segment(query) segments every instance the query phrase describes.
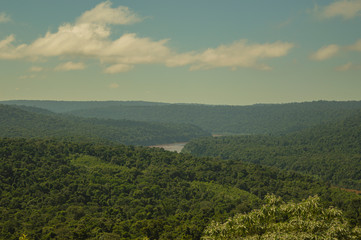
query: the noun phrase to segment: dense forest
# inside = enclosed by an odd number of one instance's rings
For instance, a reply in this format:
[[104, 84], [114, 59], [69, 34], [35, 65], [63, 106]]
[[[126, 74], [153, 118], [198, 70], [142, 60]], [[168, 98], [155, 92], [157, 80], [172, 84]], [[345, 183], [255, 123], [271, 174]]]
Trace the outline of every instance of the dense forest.
[[3, 104], [16, 104], [43, 108], [51, 111], [71, 114], [82, 117], [87, 117], [113, 119], [124, 119], [140, 121], [168, 122], [177, 123], [186, 123], [193, 124], [209, 132], [216, 134], [283, 134], [296, 131], [331, 121], [340, 120], [353, 113], [354, 110], [361, 109], [361, 101], [335, 102], [327, 101], [281, 104], [260, 104], [248, 106], [232, 106], [189, 104], [175, 104], [144, 102], [124, 102], [120, 101], [90, 102], [40, 101], [21, 101], [4, 101]]
[[0, 137], [33, 137], [37, 138], [46, 137], [53, 137], [84, 140], [90, 140], [104, 142], [112, 142], [125, 144], [142, 145], [149, 145], [178, 142], [186, 142], [193, 138], [204, 136], [210, 136], [210, 133], [204, 131], [198, 127], [190, 124], [185, 124], [144, 122], [125, 120], [117, 120], [76, 117], [62, 114], [55, 114], [46, 110], [32, 107], [0, 105]]
[[[117, 102], [6, 101], [6, 105], [0, 105], [0, 239], [202, 239], [233, 239], [234, 234], [250, 239], [274, 236], [281, 232], [283, 237], [304, 235], [317, 237], [332, 236], [337, 239], [358, 239], [361, 234], [361, 196], [350, 189], [361, 189], [361, 102], [320, 102], [242, 106], [219, 106], [188, 104], [174, 104], [143, 102]], [[148, 145], [190, 141], [180, 154], [159, 149], [144, 147]], [[233, 136], [211, 137], [211, 133], [237, 134]], [[319, 226], [318, 231], [305, 226]], [[279, 201], [280, 197], [288, 204]]]
[[78, 143], [56, 140], [10, 139], [0, 139], [0, 239], [14, 240], [25, 234], [31, 239], [142, 239], [146, 237], [150, 239], [199, 239], [212, 220], [223, 221], [237, 213], [246, 213], [260, 206], [267, 193], [273, 193], [287, 200], [299, 201], [313, 195], [319, 194], [323, 207], [335, 206], [343, 210], [352, 227], [361, 223], [361, 197], [329, 186], [311, 177], [257, 165], [248, 164], [237, 161], [212, 158], [199, 158], [186, 154], [179, 154], [158, 149], [119, 145], [112, 146], [92, 143]]
[[333, 184], [344, 187], [361, 190], [361, 110], [353, 115], [343, 120], [322, 125], [283, 136], [256, 135], [208, 138], [197, 139], [192, 141], [186, 145], [183, 151], [191, 153], [197, 156], [208, 156], [219, 157], [226, 159], [238, 160], [277, 167], [282, 169], [298, 171], [316, 176]]

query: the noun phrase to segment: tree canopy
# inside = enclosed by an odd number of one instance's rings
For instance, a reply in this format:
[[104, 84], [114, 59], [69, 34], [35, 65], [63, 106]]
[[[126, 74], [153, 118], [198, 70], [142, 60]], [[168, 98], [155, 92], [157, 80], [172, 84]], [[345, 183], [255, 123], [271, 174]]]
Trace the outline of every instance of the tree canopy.
[[62, 138], [91, 141], [108, 142], [137, 145], [152, 145], [179, 142], [186, 142], [193, 138], [204, 136], [211, 136], [209, 133], [191, 124], [185, 124], [145, 122], [126, 120], [97, 119], [95, 118], [83, 118], [60, 114], [56, 114], [32, 107], [18, 107], [14, 106], [0, 105], [0, 137], [15, 137], [38, 138]]
[[212, 138], [212, 137], [196, 139], [189, 142], [182, 151], [199, 156], [209, 156], [242, 161], [271, 166], [283, 169], [296, 171], [316, 176], [335, 185], [347, 188], [361, 190], [361, 112], [357, 111], [351, 116], [341, 121], [337, 121], [322, 125], [283, 136], [263, 135], [228, 136]]
[[259, 209], [252, 210], [249, 214], [238, 214], [223, 223], [213, 221], [205, 230], [202, 239], [207, 240], [231, 240], [241, 239], [248, 240], [265, 239], [269, 240], [276, 239], [280, 240], [284, 239], [291, 240], [323, 240], [336, 239], [340, 240], [349, 239], [361, 239], [361, 229], [357, 227], [352, 228], [344, 216], [342, 211], [332, 207], [327, 208], [322, 205], [318, 196], [308, 198], [299, 203], [290, 202], [285, 204], [281, 198], [274, 195], [267, 195], [265, 198], [266, 203]]
[[222, 221], [238, 212], [248, 212], [260, 206], [262, 198], [269, 192], [281, 196], [286, 200], [300, 200], [310, 195], [319, 194], [323, 203], [340, 207], [354, 225], [361, 223], [361, 197], [353, 193], [349, 193], [330, 187], [323, 183], [310, 177], [261, 166], [212, 158], [197, 158], [187, 154], [179, 154], [158, 149], [119, 145], [111, 146], [93, 143], [78, 143], [56, 140], [0, 139], [0, 239], [16, 240], [25, 233], [29, 239], [139, 239], [146, 237], [153, 239], [199, 239], [204, 229], [211, 220]]

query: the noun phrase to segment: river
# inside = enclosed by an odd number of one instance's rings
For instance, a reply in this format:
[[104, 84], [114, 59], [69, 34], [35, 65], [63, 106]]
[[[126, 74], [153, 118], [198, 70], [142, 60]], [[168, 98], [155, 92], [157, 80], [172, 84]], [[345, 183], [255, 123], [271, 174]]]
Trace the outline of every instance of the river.
[[169, 151], [173, 151], [171, 152], [175, 151], [179, 153], [187, 143], [188, 142], [180, 142], [178, 143], [166, 144], [150, 146], [150, 147], [163, 148], [163, 149]]

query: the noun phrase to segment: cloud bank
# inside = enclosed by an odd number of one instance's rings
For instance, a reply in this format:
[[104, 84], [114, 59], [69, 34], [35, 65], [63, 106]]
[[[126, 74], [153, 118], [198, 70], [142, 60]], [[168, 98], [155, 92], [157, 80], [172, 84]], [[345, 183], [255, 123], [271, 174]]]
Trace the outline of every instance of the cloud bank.
[[[126, 33], [114, 40], [110, 38], [112, 25], [132, 24], [143, 20], [125, 6], [113, 8], [110, 0], [99, 4], [94, 8], [84, 13], [73, 23], [67, 23], [60, 26], [56, 32], [49, 32], [29, 44], [15, 45], [15, 37], [11, 35], [0, 41], [0, 59], [6, 59], [45, 60], [52, 57], [88, 59], [96, 59], [105, 66], [104, 72], [111, 74], [129, 71], [139, 64], [163, 64], [169, 67], [184, 66], [189, 66], [190, 70], [207, 69], [222, 67], [228, 67], [232, 69], [241, 68], [250, 68], [269, 71], [271, 67], [261, 62], [263, 60], [281, 57], [287, 55], [294, 45], [288, 42], [260, 43], [249, 43], [245, 40], [239, 40], [227, 45], [221, 45], [215, 48], [209, 48], [204, 51], [195, 51], [183, 53], [177, 53], [167, 46], [169, 39], [154, 40], [144, 37], [139, 37], [134, 33]], [[69, 62], [54, 68], [59, 71], [80, 70], [86, 68], [83, 63]]]

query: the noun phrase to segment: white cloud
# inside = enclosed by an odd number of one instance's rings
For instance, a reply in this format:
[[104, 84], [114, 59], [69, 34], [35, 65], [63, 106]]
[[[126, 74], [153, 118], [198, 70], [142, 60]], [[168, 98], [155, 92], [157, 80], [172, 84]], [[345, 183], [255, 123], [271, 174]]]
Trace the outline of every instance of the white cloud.
[[[331, 44], [323, 47], [314, 53], [310, 55], [310, 59], [314, 60], [319, 61], [325, 60], [333, 57], [339, 53], [341, 52], [344, 53], [350, 51], [361, 51], [361, 38], [354, 43], [354, 44], [347, 46], [340, 46], [335, 44]], [[336, 68], [337, 69], [342, 69], [347, 66], [347, 64]]]
[[113, 74], [117, 73], [130, 71], [135, 66], [124, 64], [117, 64], [113, 65], [105, 69], [104, 72], [109, 74]]
[[168, 40], [153, 41], [148, 38], [139, 38], [134, 34], [125, 34], [109, 44], [103, 48], [100, 56], [104, 61], [121, 63], [128, 64], [155, 63], [163, 62], [171, 54], [171, 50], [165, 45]]
[[119, 88], [119, 84], [115, 83], [111, 83], [109, 86], [109, 88], [114, 89]]
[[68, 62], [61, 64], [54, 68], [56, 69], [53, 70], [58, 71], [67, 71], [78, 70], [82, 70], [86, 68], [84, 67], [86, 67], [84, 63], [80, 62], [76, 63], [71, 62]]
[[328, 59], [334, 56], [340, 51], [340, 47], [339, 46], [335, 44], [330, 44], [332, 45], [328, 45], [321, 48], [310, 56], [311, 59], [314, 60], [320, 61]]
[[259, 63], [260, 60], [279, 57], [286, 55], [290, 49], [294, 46], [292, 43], [280, 42], [261, 44], [248, 44], [246, 40], [241, 40], [228, 45], [222, 45], [216, 48], [210, 48], [201, 53], [197, 53], [193, 52], [174, 56], [167, 61], [167, 66], [174, 66], [191, 65], [191, 70], [204, 69], [208, 69], [218, 67], [229, 67], [233, 69], [239, 67], [253, 68], [263, 70], [271, 70], [269, 66]]
[[0, 41], [0, 59], [13, 59], [22, 58], [21, 50], [24, 49], [25, 45], [20, 45], [16, 47], [12, 44], [15, 40], [15, 39], [14, 35], [11, 35]]
[[342, 1], [338, 1], [334, 2], [327, 6], [322, 8], [316, 8], [316, 14], [317, 14], [322, 18], [330, 18], [340, 16], [344, 18], [345, 19], [350, 19], [358, 15], [361, 11], [361, 0], [340, 0]]
[[[14, 45], [15, 37], [11, 35], [0, 42], [0, 59], [26, 59], [34, 60], [52, 57], [66, 57], [86, 59], [97, 59], [106, 66], [104, 70], [105, 73], [117, 73], [129, 71], [137, 64], [164, 64], [168, 66], [181, 66], [190, 65], [191, 70], [216, 68], [217, 67], [228, 67], [232, 69], [243, 67], [264, 70], [270, 70], [270, 66], [260, 63], [264, 59], [274, 58], [285, 56], [293, 46], [293, 43], [281, 42], [258, 44], [251, 44], [244, 40], [237, 41], [229, 45], [221, 45], [215, 48], [210, 48], [202, 52], [175, 53], [167, 45], [168, 39], [154, 40], [144, 37], [139, 37], [133, 33], [127, 33], [120, 36], [116, 39], [110, 38], [111, 32], [110, 24], [130, 24], [141, 20], [126, 7], [111, 8], [111, 1], [106, 1], [81, 15], [75, 23], [67, 23], [60, 26], [56, 32], [48, 32], [43, 36], [28, 44]], [[84, 69], [85, 65], [81, 63], [74, 63], [70, 62], [55, 68], [59, 71]]]
[[101, 3], [91, 10], [85, 12], [77, 21], [79, 23], [86, 23], [109, 24], [129, 24], [136, 23], [142, 20], [134, 13], [130, 11], [128, 7], [122, 6], [115, 8], [111, 8], [112, 3], [109, 1]]
[[0, 23], [3, 23], [11, 21], [11, 19], [5, 12], [1, 12], [0, 15]]
[[345, 64], [337, 67], [334, 69], [337, 71], [344, 71], [355, 70], [359, 70], [361, 69], [361, 65], [356, 65], [350, 62], [349, 62]]
[[110, 29], [102, 25], [82, 23], [74, 25], [68, 24], [60, 26], [57, 32], [53, 33], [48, 32], [45, 36], [38, 39], [28, 45], [22, 45], [17, 47], [12, 44], [15, 40], [14, 36], [10, 36], [0, 42], [0, 58], [6, 59], [27, 58], [32, 59], [48, 57], [63, 57], [61, 56], [94, 58], [104, 62], [130, 65], [134, 64], [155, 63], [159, 63], [164, 62], [167, 57], [171, 54], [171, 50], [166, 46], [167, 40], [154, 41], [148, 38], [140, 38], [133, 34], [125, 34], [113, 41], [109, 39]]
[[76, 25], [66, 24], [59, 27], [58, 31], [55, 33], [48, 32], [45, 36], [36, 40], [26, 48], [23, 53], [27, 56], [49, 57], [54, 56], [96, 56], [100, 50], [104, 48], [105, 41], [110, 34], [110, 30], [103, 26], [92, 24], [80, 24]]
[[42, 67], [34, 66], [30, 68], [29, 71], [32, 72], [39, 72], [43, 71], [43, 68]]

